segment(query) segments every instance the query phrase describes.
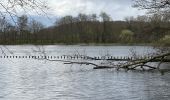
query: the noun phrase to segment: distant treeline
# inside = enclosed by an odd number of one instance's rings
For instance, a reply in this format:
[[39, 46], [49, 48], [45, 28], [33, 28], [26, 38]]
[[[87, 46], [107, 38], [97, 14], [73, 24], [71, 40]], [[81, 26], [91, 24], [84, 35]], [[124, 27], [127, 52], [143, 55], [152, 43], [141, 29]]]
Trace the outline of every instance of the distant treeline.
[[121, 43], [125, 44], [130, 43], [161, 43], [169, 45], [170, 43], [170, 17], [167, 13], [167, 15], [162, 15], [156, 14], [148, 16], [147, 15], [141, 16], [135, 17], [137, 18], [131, 17], [126, 17], [124, 21], [113, 21], [107, 13], [103, 12], [100, 15], [92, 14], [91, 15], [81, 14], [75, 17], [71, 16], [67, 16], [63, 17], [56, 21], [56, 22], [53, 26], [46, 28], [45, 28], [43, 24], [35, 20], [28, 21], [28, 16], [24, 15], [18, 18], [17, 23], [15, 26], [11, 24], [4, 19], [0, 19], [0, 43], [3, 44], [42, 44], [65, 43], [69, 44], [76, 43]]

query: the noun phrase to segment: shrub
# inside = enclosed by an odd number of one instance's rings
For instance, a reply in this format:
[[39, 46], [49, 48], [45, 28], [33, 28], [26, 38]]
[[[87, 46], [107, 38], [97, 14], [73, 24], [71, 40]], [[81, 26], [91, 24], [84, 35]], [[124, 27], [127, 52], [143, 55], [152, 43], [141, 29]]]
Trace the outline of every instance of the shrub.
[[164, 37], [160, 39], [159, 43], [162, 45], [166, 46], [170, 46], [170, 35], [165, 35]]
[[128, 43], [133, 41], [133, 37], [134, 33], [130, 30], [125, 29], [124, 31], [123, 29], [120, 35], [121, 41], [124, 42], [128, 42]]

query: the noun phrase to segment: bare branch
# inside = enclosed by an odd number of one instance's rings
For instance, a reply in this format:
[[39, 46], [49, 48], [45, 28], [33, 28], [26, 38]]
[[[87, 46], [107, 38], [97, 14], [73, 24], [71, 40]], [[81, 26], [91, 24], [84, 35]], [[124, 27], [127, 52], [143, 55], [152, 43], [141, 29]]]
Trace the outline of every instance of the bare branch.
[[137, 8], [150, 10], [152, 12], [161, 12], [159, 11], [163, 12], [166, 12], [167, 14], [167, 11], [170, 12], [170, 1], [168, 0], [133, 0], [134, 2], [134, 3], [133, 7], [137, 7]]
[[47, 15], [47, 12], [45, 12], [49, 9], [47, 5], [47, 1], [43, 0], [3, 0], [3, 2], [0, 2], [0, 14], [2, 18], [10, 17], [10, 18], [16, 25], [16, 18], [21, 14], [24, 12], [26, 14], [30, 14], [36, 12], [34, 13], [40, 14], [40, 12], [44, 14], [45, 15]]

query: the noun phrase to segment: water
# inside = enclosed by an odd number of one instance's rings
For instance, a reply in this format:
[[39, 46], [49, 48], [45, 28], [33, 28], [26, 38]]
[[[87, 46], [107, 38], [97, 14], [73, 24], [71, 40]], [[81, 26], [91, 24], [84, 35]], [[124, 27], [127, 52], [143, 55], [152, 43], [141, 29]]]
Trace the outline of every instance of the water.
[[[26, 59], [0, 59], [0, 100], [170, 100], [170, 72], [168, 72], [163, 75], [157, 71], [148, 72], [148, 71], [143, 72], [141, 71], [131, 71], [127, 72], [123, 71], [117, 71], [108, 69], [102, 70], [94, 70], [93, 67], [94, 66], [78, 65], [69, 66], [71, 65], [65, 65], [60, 62], [50, 62], [42, 60]], [[84, 54], [92, 56], [96, 56], [98, 55], [102, 56], [108, 54], [116, 56], [125, 56], [130, 55], [129, 49], [135, 48], [139, 54], [151, 53], [153, 51], [151, 47], [141, 46], [59, 46], [45, 46], [44, 48], [48, 55], [64, 55], [68, 54], [71, 55], [77, 53]], [[3, 48], [8, 56], [11, 53], [7, 52], [10, 50], [12, 52], [16, 55], [25, 55], [36, 54], [35, 52], [33, 53], [31, 52], [37, 50], [37, 47], [33, 46], [8, 46], [9, 50], [7, 49]], [[168, 63], [163, 66], [166, 68], [170, 67]]]

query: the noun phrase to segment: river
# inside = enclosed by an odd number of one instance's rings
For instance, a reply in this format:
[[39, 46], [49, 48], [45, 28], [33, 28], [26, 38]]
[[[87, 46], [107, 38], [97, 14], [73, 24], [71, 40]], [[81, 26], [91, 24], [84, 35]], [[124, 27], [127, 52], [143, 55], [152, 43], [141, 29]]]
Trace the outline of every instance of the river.
[[[129, 71], [127, 72], [123, 70], [118, 71], [111, 69], [97, 70], [93, 69], [93, 66], [83, 65], [66, 65], [60, 62], [52, 62], [43, 60], [29, 59], [22, 59], [14, 58], [8, 59], [0, 58], [0, 100], [170, 100], [170, 72], [166, 72], [163, 76], [159, 71]], [[26, 45], [17, 45], [15, 46], [10, 46], [2, 47], [6, 55], [38, 55], [37, 51], [45, 51], [47, 55], [51, 55], [52, 56], [81, 54], [91, 56], [102, 56], [106, 55], [119, 56], [130, 56], [130, 50], [134, 50], [141, 55], [154, 52], [151, 46], [90, 46], [68, 45], [69, 46], [61, 45], [38, 46]], [[170, 63], [165, 63], [162, 67], [166, 68], [170, 67]], [[0, 55], [4, 56], [4, 52], [0, 52]]]

